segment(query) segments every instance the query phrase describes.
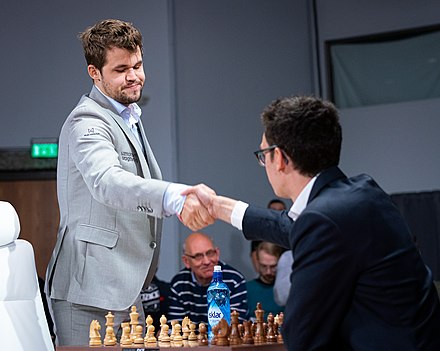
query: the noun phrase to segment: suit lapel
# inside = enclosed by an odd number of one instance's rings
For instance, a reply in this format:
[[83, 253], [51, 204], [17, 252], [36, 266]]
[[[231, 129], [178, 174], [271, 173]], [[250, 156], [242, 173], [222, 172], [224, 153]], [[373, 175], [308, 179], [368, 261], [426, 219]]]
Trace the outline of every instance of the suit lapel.
[[146, 156], [148, 160], [149, 166], [149, 170], [151, 174], [152, 177], [156, 179], [162, 179], [162, 177], [160, 169], [158, 164], [155, 158], [152, 150], [150, 146], [144, 130], [143, 125], [141, 120], [140, 119], [138, 123], [139, 127], [139, 130], [144, 144]]
[[[124, 121], [122, 117], [119, 115], [110, 102], [94, 85], [91, 91], [89, 97], [95, 101], [101, 106], [107, 110], [109, 115], [119, 126], [127, 138], [134, 147], [138, 156], [141, 166], [141, 168], [145, 178], [154, 178], [161, 179], [161, 175], [159, 167], [154, 157], [145, 135], [141, 124], [139, 122], [141, 134], [146, 150], [145, 149], [146, 155], [144, 153], [141, 146], [136, 138]], [[149, 165], [146, 157], [148, 157], [148, 161], [154, 165]], [[150, 162], [151, 160], [155, 162]]]

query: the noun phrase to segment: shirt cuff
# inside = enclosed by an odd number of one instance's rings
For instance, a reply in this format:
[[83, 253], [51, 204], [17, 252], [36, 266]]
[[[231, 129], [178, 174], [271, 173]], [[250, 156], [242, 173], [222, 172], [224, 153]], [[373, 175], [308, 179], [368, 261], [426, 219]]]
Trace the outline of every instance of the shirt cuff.
[[186, 196], [180, 194], [184, 191], [191, 186], [175, 183], [170, 183], [165, 191], [163, 203], [163, 208], [164, 216], [179, 215], [183, 209], [184, 203], [186, 199]]
[[232, 212], [231, 215], [231, 224], [235, 227], [240, 230], [242, 230], [242, 224], [245, 212], [249, 204], [242, 202], [243, 201], [238, 201], [234, 207]]

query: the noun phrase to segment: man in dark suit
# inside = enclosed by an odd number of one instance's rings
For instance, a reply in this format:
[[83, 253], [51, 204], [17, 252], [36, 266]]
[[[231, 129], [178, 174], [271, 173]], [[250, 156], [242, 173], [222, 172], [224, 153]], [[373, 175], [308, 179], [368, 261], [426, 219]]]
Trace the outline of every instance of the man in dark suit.
[[196, 193], [214, 217], [230, 223], [242, 230], [247, 239], [271, 241], [292, 250], [294, 261], [292, 268], [291, 285], [282, 331], [285, 343], [289, 350], [440, 350], [440, 306], [430, 271], [424, 264], [411, 238], [407, 225], [387, 194], [366, 174], [348, 179], [338, 167], [342, 137], [337, 110], [331, 103], [312, 97], [290, 97], [277, 100], [268, 106], [262, 114], [264, 132], [260, 149], [255, 153], [261, 165], [265, 167], [268, 178], [277, 196], [291, 199], [294, 203], [289, 211], [278, 212], [251, 206], [239, 201], [217, 195], [206, 186], [200, 185], [189, 190]]

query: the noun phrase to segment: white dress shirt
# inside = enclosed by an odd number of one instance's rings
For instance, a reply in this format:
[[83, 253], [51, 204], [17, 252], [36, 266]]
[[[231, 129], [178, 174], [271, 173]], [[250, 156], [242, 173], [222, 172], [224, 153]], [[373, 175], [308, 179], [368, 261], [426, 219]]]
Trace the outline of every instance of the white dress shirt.
[[[311, 191], [316, 180], [319, 174], [310, 180], [307, 184], [303, 189], [290, 209], [288, 215], [295, 221], [305, 208], [307, 204]], [[245, 212], [249, 204], [241, 201], [238, 201], [234, 207], [231, 216], [231, 224], [238, 229], [242, 231], [242, 224]]]

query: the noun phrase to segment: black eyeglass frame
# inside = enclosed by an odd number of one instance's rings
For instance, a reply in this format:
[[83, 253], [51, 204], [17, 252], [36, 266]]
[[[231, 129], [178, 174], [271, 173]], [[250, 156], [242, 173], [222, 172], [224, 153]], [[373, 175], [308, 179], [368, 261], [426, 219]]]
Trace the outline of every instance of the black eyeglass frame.
[[213, 248], [215, 249], [210, 249], [208, 250], [204, 253], [198, 253], [195, 255], [191, 255], [187, 253], [184, 253], [184, 255], [196, 261], [201, 262], [205, 256], [209, 259], [213, 257], [217, 254], [218, 251], [217, 248]]
[[275, 144], [266, 148], [257, 150], [258, 151], [254, 151], [254, 155], [255, 155], [260, 166], [265, 167], [265, 153], [274, 151], [278, 146]]

